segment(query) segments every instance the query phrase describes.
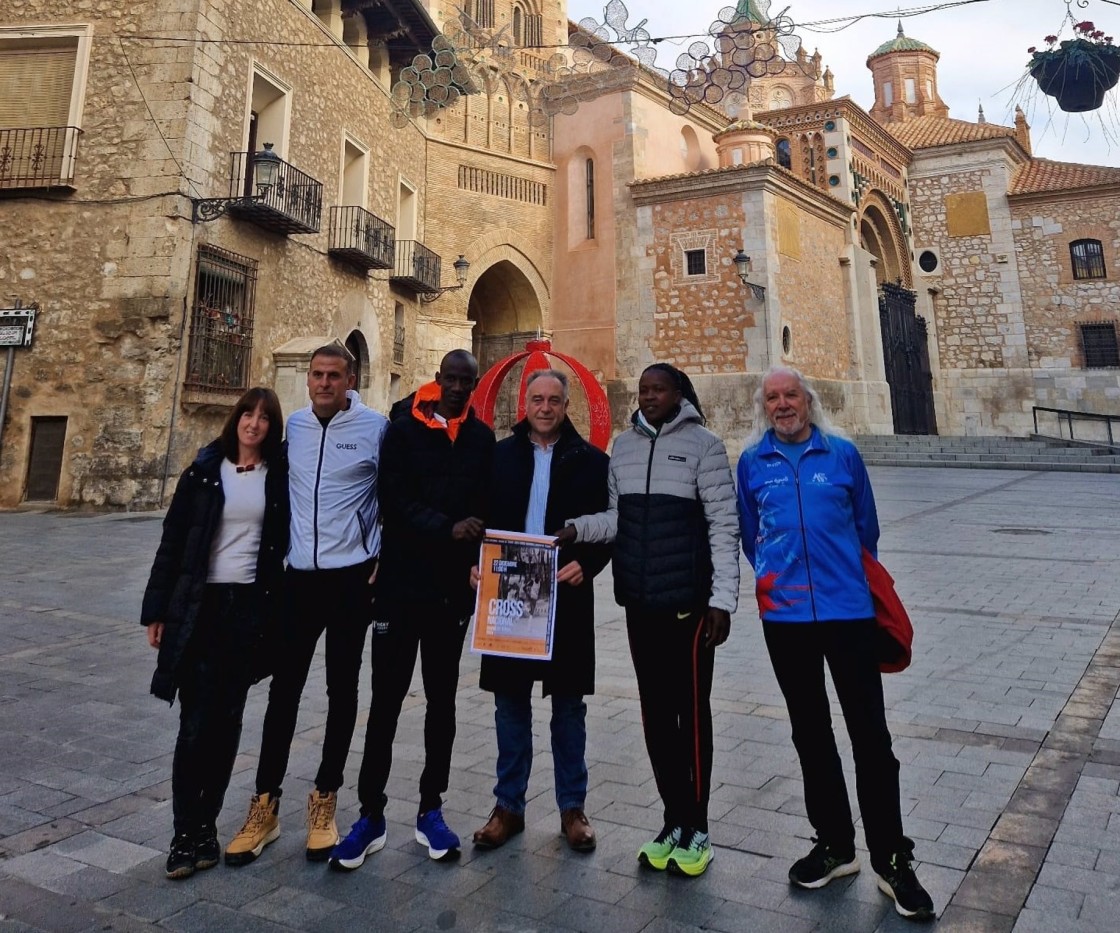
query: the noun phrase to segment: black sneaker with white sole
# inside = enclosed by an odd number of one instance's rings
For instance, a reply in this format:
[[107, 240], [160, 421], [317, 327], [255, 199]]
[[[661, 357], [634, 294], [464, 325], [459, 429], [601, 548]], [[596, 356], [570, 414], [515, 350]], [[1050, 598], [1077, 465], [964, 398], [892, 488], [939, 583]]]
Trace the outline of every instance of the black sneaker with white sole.
[[904, 848], [893, 854], [888, 864], [881, 870], [877, 870], [877, 885], [880, 890], [894, 901], [896, 912], [904, 918], [919, 921], [933, 920], [936, 916], [932, 899], [918, 880], [911, 864], [913, 857], [913, 842], [906, 838]]
[[169, 854], [166, 862], [165, 873], [167, 878], [177, 880], [184, 879], [194, 874], [196, 849], [193, 837], [185, 833], [181, 833], [174, 836], [170, 846]]
[[836, 878], [856, 874], [860, 869], [859, 861], [853, 849], [845, 852], [840, 851], [823, 842], [818, 841], [808, 856], [799, 860], [790, 868], [788, 876], [791, 883], [806, 889], [817, 889], [823, 887]]
[[221, 856], [221, 850], [218, 840], [215, 826], [205, 826], [195, 837], [194, 869], [199, 870], [204, 870], [214, 867], [219, 863]]

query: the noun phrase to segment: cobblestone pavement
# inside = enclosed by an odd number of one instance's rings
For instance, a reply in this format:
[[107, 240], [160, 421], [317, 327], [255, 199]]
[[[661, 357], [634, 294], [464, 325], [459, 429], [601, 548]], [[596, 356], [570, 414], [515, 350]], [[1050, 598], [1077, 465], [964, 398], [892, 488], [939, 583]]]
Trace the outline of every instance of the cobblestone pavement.
[[[334, 874], [304, 860], [303, 807], [316, 768], [325, 714], [321, 654], [309, 680], [282, 803], [283, 834], [257, 862], [238, 870], [222, 866], [181, 883], [162, 878], [170, 831], [169, 773], [178, 714], [146, 694], [154, 657], [134, 619], [160, 528], [158, 516], [18, 512], [0, 519], [0, 930], [279, 930], [650, 931], [869, 931], [907, 928], [876, 888], [870, 868], [814, 893], [789, 889], [787, 866], [809, 848], [800, 777], [783, 705], [768, 665], [747, 576], [731, 639], [718, 655], [714, 693], [716, 742], [712, 812], [716, 857], [705, 877], [689, 880], [639, 870], [635, 848], [660, 827], [660, 809], [644, 746], [622, 619], [605, 578], [599, 582], [598, 694], [589, 700], [590, 813], [600, 844], [590, 856], [569, 852], [558, 834], [544, 704], [536, 712], [537, 756], [525, 833], [494, 853], [465, 850], [458, 864], [432, 863], [412, 838], [416, 785], [422, 757], [422, 698], [414, 688], [402, 717], [389, 793], [389, 845], [353, 875]], [[1084, 474], [881, 468], [872, 470], [884, 532], [880, 551], [915, 619], [917, 656], [910, 671], [886, 678], [888, 712], [900, 761], [905, 824], [946, 930], [1097, 931], [1112, 926], [1120, 880], [1120, 629], [1120, 486], [1115, 477]], [[477, 689], [477, 659], [467, 655], [462, 666], [454, 771], [445, 813], [464, 838], [484, 822], [490, 809], [495, 752], [491, 698]], [[219, 829], [223, 842], [241, 824], [251, 790], [266, 690], [252, 690], [241, 752]], [[339, 798], [342, 829], [356, 816], [357, 750]]]

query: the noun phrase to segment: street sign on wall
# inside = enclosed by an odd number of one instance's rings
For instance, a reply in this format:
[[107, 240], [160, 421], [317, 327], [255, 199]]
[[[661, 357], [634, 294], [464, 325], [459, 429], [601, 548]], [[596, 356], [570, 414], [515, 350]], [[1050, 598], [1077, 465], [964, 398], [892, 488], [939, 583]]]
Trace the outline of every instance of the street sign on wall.
[[26, 308], [8, 308], [0, 309], [0, 347], [30, 347], [32, 342], [36, 310], [33, 306]]

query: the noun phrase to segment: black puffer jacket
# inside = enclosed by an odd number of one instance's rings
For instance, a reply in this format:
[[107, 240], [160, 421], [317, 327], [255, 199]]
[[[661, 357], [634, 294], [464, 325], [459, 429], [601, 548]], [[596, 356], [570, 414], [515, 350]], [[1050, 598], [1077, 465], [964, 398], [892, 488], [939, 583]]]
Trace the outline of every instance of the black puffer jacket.
[[609, 487], [610, 505], [606, 511], [574, 520], [579, 541], [615, 541], [613, 568], [616, 600], [620, 605], [651, 610], [700, 610], [710, 607], [735, 612], [739, 585], [739, 527], [733, 482], [723, 441], [702, 426], [700, 415], [686, 399], [677, 415], [652, 435], [634, 414], [631, 429], [618, 436], [612, 450]]
[[[224, 507], [220, 468], [223, 456], [218, 439], [200, 450], [194, 462], [182, 473], [163, 524], [163, 532], [143, 599], [140, 622], [145, 625], [161, 621], [165, 625], [150, 693], [171, 703], [177, 691], [177, 673], [200, 610], [209, 569], [211, 545]], [[274, 615], [289, 535], [289, 508], [286, 452], [275, 463], [269, 462], [265, 483], [266, 504], [256, 578], [262, 589], [261, 618], [267, 622]]]
[[[581, 585], [560, 584], [557, 590], [556, 621], [552, 660], [542, 661], [482, 656], [480, 688], [495, 692], [515, 690], [535, 681], [542, 681], [544, 695], [555, 693], [588, 695], [594, 692], [595, 651], [593, 579], [610, 560], [611, 546], [602, 544], [574, 544], [560, 550], [559, 566], [578, 560], [584, 575]], [[607, 476], [609, 457], [585, 441], [567, 418], [552, 453], [545, 530], [548, 534], [561, 528], [567, 519], [607, 508]], [[487, 526], [496, 530], [523, 531], [534, 472], [534, 454], [527, 422], [523, 421], [513, 428], [513, 435], [496, 444]]]
[[452, 540], [452, 525], [468, 517], [486, 518], [486, 500], [495, 442], [493, 431], [469, 411], [453, 444], [446, 430], [430, 427], [412, 414], [413, 395], [394, 404], [381, 452], [378, 492], [383, 525], [381, 555], [373, 617], [392, 618], [411, 611], [418, 605], [435, 605], [464, 617], [471, 613], [475, 595], [469, 584], [470, 569], [478, 560], [479, 544]]

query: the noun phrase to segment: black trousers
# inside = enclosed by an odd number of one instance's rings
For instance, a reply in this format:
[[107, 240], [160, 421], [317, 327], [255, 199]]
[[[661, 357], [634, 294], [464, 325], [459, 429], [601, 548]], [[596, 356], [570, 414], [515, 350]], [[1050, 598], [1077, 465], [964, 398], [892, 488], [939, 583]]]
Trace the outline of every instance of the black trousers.
[[344, 769], [356, 721], [358, 704], [358, 684], [367, 631], [371, 617], [373, 588], [367, 583], [373, 569], [373, 561], [345, 568], [313, 571], [287, 570], [285, 580], [288, 607], [283, 620], [283, 632], [269, 694], [256, 781], [256, 791], [279, 796], [287, 769], [301, 698], [319, 638], [326, 632], [326, 681], [328, 708], [322, 756], [314, 784], [319, 791], [335, 792], [342, 786]]
[[885, 716], [882, 680], [876, 658], [875, 619], [798, 624], [764, 623], [763, 628], [768, 651], [790, 715], [794, 743], [801, 763], [808, 817], [820, 841], [846, 852], [854, 847], [855, 833], [846, 785], [832, 727], [829, 699], [825, 687], [824, 666], [827, 662], [851, 741], [855, 765], [857, 797], [872, 865], [878, 871], [886, 867], [891, 856], [902, 847], [903, 833], [900, 808], [899, 770]]
[[419, 783], [419, 814], [441, 807], [449, 781], [451, 758], [456, 729], [456, 701], [460, 659], [470, 615], [450, 611], [445, 607], [418, 603], [413, 611], [375, 622], [371, 639], [372, 695], [358, 786], [362, 815], [380, 819], [387, 803], [385, 791], [392, 764], [393, 743], [402, 706], [410, 685], [419, 652], [426, 705], [424, 725], [425, 764]]
[[175, 834], [194, 834], [214, 827], [228, 787], [241, 736], [243, 712], [251, 680], [248, 661], [259, 633], [260, 618], [258, 590], [255, 584], [209, 584], [205, 589], [201, 608], [176, 676], [180, 706], [180, 724], [172, 764], [172, 797]]
[[664, 809], [664, 824], [707, 832], [713, 749], [710, 697], [716, 649], [703, 646], [704, 609], [679, 613], [675, 611], [648, 611], [627, 607], [626, 612], [627, 632], [638, 685], [645, 742]]

